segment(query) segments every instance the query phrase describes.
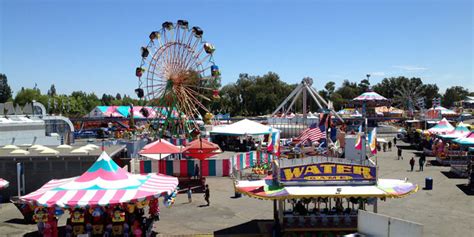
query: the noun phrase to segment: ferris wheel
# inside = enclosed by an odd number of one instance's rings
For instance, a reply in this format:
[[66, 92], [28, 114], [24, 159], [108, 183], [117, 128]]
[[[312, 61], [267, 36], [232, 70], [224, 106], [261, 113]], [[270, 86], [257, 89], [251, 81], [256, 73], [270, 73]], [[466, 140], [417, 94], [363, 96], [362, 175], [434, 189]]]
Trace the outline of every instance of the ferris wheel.
[[176, 124], [176, 121], [181, 119], [181, 126], [188, 130], [197, 127], [196, 119], [203, 113], [209, 112], [205, 105], [206, 101], [219, 98], [220, 74], [219, 67], [214, 63], [213, 54], [216, 48], [211, 44], [203, 39], [203, 30], [198, 26], [190, 27], [187, 21], [178, 19], [177, 23], [169, 22], [164, 22], [160, 30], [151, 32], [149, 36], [149, 43], [141, 49], [141, 61], [140, 66], [136, 68], [136, 75], [139, 79], [139, 88], [135, 90], [140, 99], [145, 99], [148, 105], [154, 106], [156, 111], [156, 118], [162, 119], [169, 124]]

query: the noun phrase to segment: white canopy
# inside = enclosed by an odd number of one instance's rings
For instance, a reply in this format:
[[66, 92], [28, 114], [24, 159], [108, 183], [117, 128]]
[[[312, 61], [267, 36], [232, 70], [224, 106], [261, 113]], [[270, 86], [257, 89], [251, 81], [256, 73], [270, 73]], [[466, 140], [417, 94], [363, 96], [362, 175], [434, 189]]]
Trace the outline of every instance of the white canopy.
[[229, 125], [217, 126], [213, 127], [212, 131], [210, 131], [210, 134], [229, 135], [239, 136], [246, 135], [262, 135], [271, 133], [280, 130], [246, 119], [245, 119]]
[[165, 158], [169, 156], [170, 155], [172, 154], [142, 154], [140, 155], [151, 159], [158, 160], [160, 160]]

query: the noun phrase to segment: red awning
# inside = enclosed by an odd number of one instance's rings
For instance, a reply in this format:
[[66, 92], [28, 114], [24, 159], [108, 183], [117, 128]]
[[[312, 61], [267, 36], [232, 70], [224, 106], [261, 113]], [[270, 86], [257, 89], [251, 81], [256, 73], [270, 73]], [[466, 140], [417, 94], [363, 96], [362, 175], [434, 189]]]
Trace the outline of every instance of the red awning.
[[171, 154], [180, 153], [182, 152], [180, 148], [163, 139], [160, 139], [156, 141], [145, 146], [139, 153], [140, 154]]
[[186, 155], [200, 160], [204, 160], [218, 153], [214, 151], [220, 150], [220, 148], [218, 145], [208, 141], [204, 139], [197, 139], [187, 144], [185, 149], [182, 153]]

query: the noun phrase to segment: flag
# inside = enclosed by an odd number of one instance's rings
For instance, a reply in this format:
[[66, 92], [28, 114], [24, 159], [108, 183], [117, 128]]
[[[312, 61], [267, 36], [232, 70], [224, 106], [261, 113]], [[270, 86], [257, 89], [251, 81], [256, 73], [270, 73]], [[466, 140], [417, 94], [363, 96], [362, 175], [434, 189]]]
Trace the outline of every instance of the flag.
[[376, 132], [376, 128], [374, 128], [370, 133], [368, 138], [369, 140], [369, 147], [371, 151], [371, 153], [375, 155], [376, 153], [377, 155], [377, 143]]
[[311, 128], [311, 127], [306, 129], [296, 138], [301, 141], [297, 144], [300, 144], [305, 142], [308, 140], [312, 141], [310, 142], [315, 142], [323, 138], [325, 138], [325, 133], [321, 131], [322, 130], [318, 127]]
[[360, 125], [359, 128], [359, 133], [358, 131], [355, 143], [355, 149], [358, 150], [362, 150], [362, 125]]

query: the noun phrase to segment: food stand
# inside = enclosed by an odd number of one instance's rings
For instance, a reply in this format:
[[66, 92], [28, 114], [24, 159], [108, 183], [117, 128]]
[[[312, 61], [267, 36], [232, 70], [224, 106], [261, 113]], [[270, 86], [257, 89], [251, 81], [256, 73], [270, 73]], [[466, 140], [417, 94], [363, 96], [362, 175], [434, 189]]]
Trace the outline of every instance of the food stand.
[[366, 204], [372, 204], [376, 213], [378, 199], [384, 200], [388, 198], [400, 198], [418, 191], [418, 186], [405, 180], [387, 179], [377, 179], [377, 167], [370, 159], [360, 162], [352, 162], [346, 159], [326, 157], [308, 157], [299, 159], [280, 159], [274, 161], [272, 175], [260, 180], [254, 181], [241, 180], [235, 182], [235, 191], [254, 198], [274, 201], [274, 208], [275, 224], [286, 234], [304, 232], [338, 234], [357, 232], [357, 209], [366, 209]]

